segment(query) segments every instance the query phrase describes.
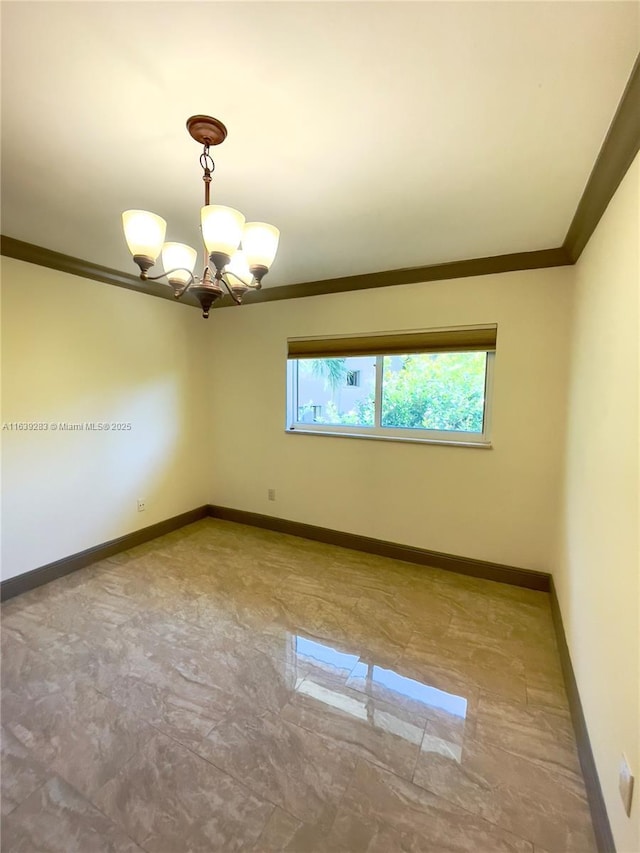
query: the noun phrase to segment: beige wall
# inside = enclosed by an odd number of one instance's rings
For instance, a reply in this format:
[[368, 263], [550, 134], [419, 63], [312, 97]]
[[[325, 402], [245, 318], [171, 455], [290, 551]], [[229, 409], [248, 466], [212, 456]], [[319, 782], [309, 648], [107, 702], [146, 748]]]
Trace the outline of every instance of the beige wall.
[[[131, 432], [2, 432], [2, 537], [3, 577], [10, 577], [206, 503], [207, 487], [198, 457], [205, 428], [202, 410], [206, 392], [201, 354], [207, 330], [197, 310], [11, 259], [2, 258], [2, 421], [132, 422]], [[136, 503], [139, 497], [147, 499], [146, 511], [138, 514]]]
[[569, 393], [565, 483], [560, 534], [560, 550], [555, 576], [566, 634], [606, 803], [619, 853], [640, 851], [640, 789], [638, 783], [631, 820], [625, 815], [617, 789], [619, 757], [624, 750], [638, 779], [640, 775], [640, 659], [638, 515], [639, 381], [638, 357], [640, 265], [639, 253], [640, 162], [637, 157], [575, 268], [576, 280]]
[[[211, 500], [215, 503], [439, 551], [541, 570], [550, 570], [555, 533], [564, 412], [565, 375], [572, 269], [559, 268], [340, 294], [214, 311], [209, 358], [220, 366], [209, 386], [216, 440], [211, 446]], [[287, 336], [321, 335], [498, 322], [498, 341], [495, 368], [493, 450], [285, 434], [285, 373]], [[277, 502], [267, 502], [267, 488], [276, 488]]]

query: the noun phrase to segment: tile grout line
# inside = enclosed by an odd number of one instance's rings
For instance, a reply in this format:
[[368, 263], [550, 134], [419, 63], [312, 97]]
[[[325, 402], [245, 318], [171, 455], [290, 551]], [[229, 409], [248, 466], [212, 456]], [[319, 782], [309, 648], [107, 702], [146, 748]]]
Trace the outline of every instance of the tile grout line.
[[[22, 800], [7, 813], [2, 815], [2, 822], [11, 815], [14, 815], [19, 808], [53, 779], [58, 775], [54, 772], [51, 772], [51, 774], [38, 785]], [[45, 766], [40, 762], [42, 767], [45, 768]], [[46, 771], [50, 772], [47, 766]]]
[[57, 771], [53, 771], [51, 776], [38, 786], [17, 808], [12, 810], [9, 814], [14, 814], [16, 810], [39, 791], [53, 780], [58, 779], [70, 788], [79, 798], [87, 803], [100, 814], [113, 826], [118, 829], [134, 844], [146, 853], [149, 853], [143, 846], [133, 839], [122, 825], [104, 812], [87, 794], [83, 794], [78, 788]]
[[265, 833], [268, 825], [276, 810], [279, 806], [274, 805], [268, 817], [265, 821], [264, 825], [261, 830], [259, 835], [252, 846], [251, 850], [259, 851], [258, 845]]
[[[531, 845], [532, 853], [534, 849], [534, 842], [531, 840], [498, 823], [493, 821], [478, 813], [473, 811], [465, 806], [458, 803], [441, 793], [438, 793], [416, 782], [410, 782], [417, 788], [429, 794], [439, 800], [443, 800], [456, 808], [458, 808], [476, 819], [499, 829], [506, 834], [522, 840]], [[390, 769], [385, 772], [394, 773]]]
[[[164, 737], [191, 753], [196, 758], [203, 761], [213, 767], [224, 776], [231, 779], [242, 787], [253, 797], [263, 800], [276, 808], [277, 804], [273, 803], [262, 795], [255, 792], [244, 782], [199, 753], [189, 746], [167, 732], [160, 729], [157, 725], [146, 720], [134, 711], [129, 712], [154, 731], [147, 739], [147, 743], [155, 734]], [[121, 773], [124, 769], [143, 749], [144, 745], [131, 754], [112, 776], [95, 791], [92, 797], [97, 795], [101, 790]], [[129, 710], [120, 703], [98, 689], [94, 688], [99, 693], [125, 710]], [[101, 808], [94, 802], [92, 798], [81, 794], [86, 799], [96, 808], [102, 812]], [[130, 839], [136, 844], [146, 851], [144, 847], [134, 839]], [[112, 818], [105, 814], [108, 819], [115, 823]], [[119, 821], [116, 825], [120, 826]]]

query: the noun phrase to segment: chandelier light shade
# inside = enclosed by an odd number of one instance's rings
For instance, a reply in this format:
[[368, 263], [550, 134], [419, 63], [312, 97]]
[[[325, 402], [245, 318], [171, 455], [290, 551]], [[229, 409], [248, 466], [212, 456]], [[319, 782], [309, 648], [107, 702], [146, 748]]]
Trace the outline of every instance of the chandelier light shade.
[[226, 268], [228, 272], [230, 272], [240, 280], [250, 280], [252, 276], [246, 256], [245, 252], [242, 250], [237, 250], [232, 256]]
[[249, 222], [244, 227], [242, 238], [242, 247], [250, 267], [261, 267], [268, 270], [273, 262], [277, 251], [279, 239], [279, 231], [276, 227], [260, 222]]
[[219, 205], [207, 205], [201, 209], [201, 222], [203, 239], [207, 250], [210, 254], [216, 252], [226, 255], [228, 259], [238, 248], [242, 235], [245, 218], [242, 213], [232, 208]]
[[134, 258], [139, 257], [151, 260], [152, 265], [160, 254], [164, 242], [167, 224], [163, 218], [147, 211], [139, 210], [126, 210], [122, 215], [125, 237], [129, 248]]
[[165, 270], [165, 274], [172, 285], [184, 286], [190, 283], [197, 259], [197, 251], [189, 246], [184, 244], [173, 242], [165, 242], [162, 248], [162, 263]]
[[[151, 281], [166, 278], [173, 287], [175, 296], [178, 300], [188, 291], [196, 296], [202, 307], [203, 317], [207, 318], [212, 304], [227, 293], [239, 305], [246, 291], [260, 289], [262, 280], [269, 271], [275, 258], [279, 239], [279, 229], [264, 222], [245, 223], [245, 216], [235, 208], [210, 204], [210, 187], [215, 164], [209, 153], [210, 146], [220, 144], [226, 138], [227, 130], [218, 119], [198, 114], [187, 121], [187, 128], [191, 136], [204, 147], [199, 161], [203, 170], [204, 194], [204, 205], [201, 210], [201, 229], [204, 246], [204, 269], [200, 278], [193, 273], [197, 259], [197, 251], [186, 244], [165, 241], [167, 225], [165, 220], [153, 213], [141, 210], [127, 210], [122, 215], [125, 238], [134, 261], [140, 269], [140, 279]], [[165, 273], [152, 277], [147, 274], [161, 253]]]

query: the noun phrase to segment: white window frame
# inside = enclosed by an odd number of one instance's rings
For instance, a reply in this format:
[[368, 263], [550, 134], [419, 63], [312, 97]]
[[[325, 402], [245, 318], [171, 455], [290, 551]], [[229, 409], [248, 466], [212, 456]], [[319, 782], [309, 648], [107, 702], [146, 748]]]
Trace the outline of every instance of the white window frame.
[[483, 423], [483, 430], [480, 434], [463, 431], [446, 431], [385, 427], [381, 426], [382, 401], [383, 355], [376, 355], [376, 371], [374, 417], [374, 425], [370, 427], [360, 425], [354, 426], [303, 423], [294, 419], [294, 415], [298, 412], [298, 359], [287, 360], [287, 407], [285, 432], [289, 434], [326, 435], [345, 437], [457, 446], [491, 448], [492, 410], [495, 351], [479, 350], [487, 354], [486, 364]]

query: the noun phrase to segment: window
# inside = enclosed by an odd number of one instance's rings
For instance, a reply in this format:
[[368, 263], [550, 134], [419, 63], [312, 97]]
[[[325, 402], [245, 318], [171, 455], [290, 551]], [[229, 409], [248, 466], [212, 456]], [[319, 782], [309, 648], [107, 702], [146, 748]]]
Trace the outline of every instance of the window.
[[312, 432], [363, 437], [489, 446], [490, 407], [496, 326], [327, 339], [293, 339], [289, 341], [287, 430], [294, 432]]

